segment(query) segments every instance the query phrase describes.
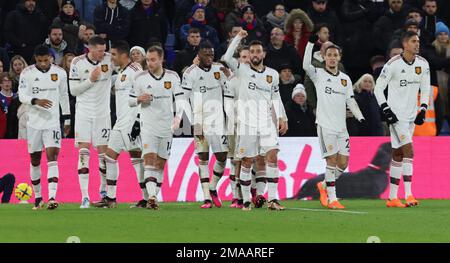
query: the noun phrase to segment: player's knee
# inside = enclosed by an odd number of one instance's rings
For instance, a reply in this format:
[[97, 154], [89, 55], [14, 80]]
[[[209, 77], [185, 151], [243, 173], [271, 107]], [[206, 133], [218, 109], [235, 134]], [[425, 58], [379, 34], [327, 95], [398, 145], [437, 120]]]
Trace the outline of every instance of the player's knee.
[[403, 152], [399, 149], [393, 149], [392, 154], [392, 159], [397, 162], [401, 162], [403, 158]]
[[265, 169], [265, 157], [263, 156], [257, 156], [256, 159], [257, 170], [260, 170]]
[[222, 152], [224, 153], [218, 153], [215, 155], [217, 160], [217, 161], [222, 162], [226, 162], [227, 156], [227, 152]]
[[251, 168], [251, 167], [253, 163], [253, 158], [243, 158], [241, 163], [241, 167], [242, 166], [246, 168]]
[[85, 168], [82, 168], [78, 169], [78, 174], [89, 174], [89, 168], [83, 167]]
[[209, 153], [198, 153], [198, 156], [200, 160], [204, 161], [208, 161], [209, 159]]
[[35, 158], [31, 158], [31, 162], [32, 166], [36, 166], [35, 167], [40, 165], [40, 161], [41, 163], [40, 159]]
[[266, 158], [268, 163], [276, 163], [278, 162], [277, 157], [277, 152], [279, 151], [275, 150], [272, 150], [267, 153]]
[[328, 167], [329, 166], [335, 167], [337, 164], [337, 155], [334, 155], [326, 157], [326, 161]]

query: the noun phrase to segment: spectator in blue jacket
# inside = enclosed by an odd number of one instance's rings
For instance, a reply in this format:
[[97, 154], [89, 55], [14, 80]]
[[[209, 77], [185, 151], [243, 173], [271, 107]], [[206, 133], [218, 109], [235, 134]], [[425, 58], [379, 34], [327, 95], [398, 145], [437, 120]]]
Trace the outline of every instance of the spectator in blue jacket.
[[187, 24], [183, 25], [180, 29], [180, 39], [182, 43], [182, 46], [186, 46], [188, 34], [191, 28], [199, 28], [201, 35], [202, 40], [209, 40], [216, 50], [220, 44], [217, 32], [214, 28], [208, 25], [205, 17], [205, 13], [206, 7], [201, 4], [197, 4], [193, 6], [191, 11], [192, 15]]

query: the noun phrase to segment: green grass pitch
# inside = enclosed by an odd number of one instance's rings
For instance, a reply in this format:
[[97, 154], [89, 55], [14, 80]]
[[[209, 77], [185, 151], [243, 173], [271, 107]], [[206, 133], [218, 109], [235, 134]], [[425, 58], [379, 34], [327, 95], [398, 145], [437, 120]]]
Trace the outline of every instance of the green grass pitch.
[[288, 210], [276, 212], [265, 209], [254, 209], [248, 212], [228, 208], [229, 203], [225, 202], [224, 207], [205, 210], [199, 208], [200, 203], [161, 203], [161, 211], [141, 209], [130, 209], [128, 204], [120, 204], [118, 209], [101, 209], [92, 207], [86, 210], [79, 209], [79, 204], [61, 204], [57, 210], [51, 211], [45, 210], [35, 211], [31, 210], [32, 204], [0, 205], [0, 242], [49, 242], [64, 243], [70, 235], [79, 237], [82, 243], [103, 242], [221, 242], [229, 243], [242, 242], [354, 242], [366, 242], [368, 237], [377, 236], [383, 242], [450, 242], [450, 200], [422, 200], [419, 207], [403, 209], [386, 209], [383, 200], [342, 200], [347, 209], [343, 212], [328, 210], [321, 208], [318, 201], [283, 201]]

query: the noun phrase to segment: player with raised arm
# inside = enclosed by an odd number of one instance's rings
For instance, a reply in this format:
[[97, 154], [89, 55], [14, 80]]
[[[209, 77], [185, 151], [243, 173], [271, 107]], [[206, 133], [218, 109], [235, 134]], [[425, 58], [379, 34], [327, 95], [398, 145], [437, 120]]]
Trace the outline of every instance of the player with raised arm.
[[[413, 196], [411, 187], [413, 171], [413, 151], [412, 138], [415, 125], [422, 125], [424, 122], [426, 110], [428, 106], [430, 90], [430, 71], [428, 62], [423, 58], [418, 56], [420, 45], [419, 36], [413, 32], [406, 32], [402, 36], [403, 53], [393, 57], [385, 64], [379, 77], [376, 83], [375, 92], [376, 98], [386, 118], [391, 133], [392, 159], [390, 170], [390, 190], [389, 199], [386, 203], [387, 207], [397, 207], [401, 208], [413, 206], [417, 206], [419, 203]], [[402, 173], [405, 189], [405, 205], [398, 198], [397, 193]], [[420, 100], [421, 106], [417, 114], [417, 94], [420, 89]], [[384, 91], [388, 85], [388, 98], [385, 97]]]
[[70, 92], [77, 97], [75, 119], [75, 143], [79, 150], [78, 170], [79, 180], [82, 196], [82, 203], [80, 208], [84, 209], [90, 207], [90, 200], [88, 191], [89, 181], [89, 166], [90, 152], [89, 148], [91, 143], [97, 148], [99, 160], [99, 167], [101, 180], [100, 189], [100, 195], [102, 199], [106, 197], [106, 170], [105, 155], [107, 148], [109, 135], [111, 127], [110, 106], [111, 84], [113, 67], [111, 61], [111, 55], [105, 52], [106, 48], [106, 41], [97, 35], [89, 39], [89, 52], [73, 59], [70, 69], [69, 78]]
[[[199, 47], [198, 56], [199, 64], [194, 64], [185, 71], [183, 75], [182, 87], [191, 104], [193, 115], [192, 117], [194, 129], [194, 138], [196, 146], [196, 152], [199, 158], [199, 170], [200, 180], [204, 196], [204, 203], [200, 208], [211, 208], [213, 202], [216, 207], [222, 207], [222, 202], [218, 196], [216, 188], [219, 181], [223, 175], [227, 159], [228, 145], [224, 113], [223, 96], [224, 86], [227, 79], [221, 70], [222, 64], [213, 62], [214, 56], [214, 50], [212, 46], [209, 42], [203, 42]], [[215, 155], [216, 159], [214, 166], [212, 179], [210, 184], [210, 178], [208, 165], [210, 148]]]
[[332, 45], [326, 48], [325, 53], [325, 68], [316, 68], [311, 63], [313, 47], [318, 38], [317, 34], [312, 34], [306, 47], [303, 62], [303, 68], [315, 85], [317, 97], [317, 116], [316, 121], [319, 140], [321, 148], [322, 156], [326, 161], [325, 181], [317, 184], [318, 189], [320, 193], [320, 200], [322, 205], [331, 209], [342, 209], [346, 208], [337, 200], [336, 193], [335, 182], [348, 166], [349, 155], [350, 151], [349, 138], [346, 126], [346, 109], [349, 108], [358, 121], [364, 122], [365, 120], [354, 98], [353, 87], [351, 80], [348, 75], [339, 71], [338, 64], [341, 59], [341, 50], [337, 45]]
[[44, 207], [41, 191], [41, 167], [40, 165], [42, 152], [42, 148], [45, 147], [48, 169], [47, 173], [49, 196], [47, 209], [55, 209], [59, 206], [56, 197], [59, 176], [58, 163], [58, 157], [61, 146], [60, 111], [60, 105], [61, 107], [64, 120], [64, 137], [70, 132], [70, 112], [67, 81], [67, 74], [65, 70], [55, 65], [51, 64], [51, 54], [49, 48], [43, 44], [35, 48], [34, 55], [36, 63], [24, 69], [20, 76], [19, 87], [19, 98], [21, 103], [31, 105], [30, 109], [28, 113], [29, 118], [27, 122], [27, 133], [28, 149], [31, 161], [30, 172], [33, 187], [35, 194], [35, 203], [33, 209], [36, 210]]
[[122, 151], [128, 151], [130, 155], [132, 164], [136, 172], [143, 194], [143, 201], [137, 202], [136, 207], [145, 207], [148, 199], [147, 189], [142, 188], [144, 181], [143, 161], [141, 158], [141, 143], [140, 136], [134, 137], [131, 135], [132, 127], [138, 113], [138, 107], [129, 107], [129, 95], [133, 85], [134, 78], [142, 69], [139, 63], [131, 63], [130, 56], [130, 46], [124, 41], [118, 41], [112, 44], [111, 52], [111, 56], [113, 64], [119, 67], [118, 73], [114, 87], [115, 93], [117, 120], [110, 134], [105, 160], [106, 164], [107, 196], [99, 202], [93, 205], [97, 207], [117, 208], [116, 197], [117, 181], [119, 174], [117, 159]]
[[[141, 137], [143, 148], [143, 155], [145, 168], [144, 177], [144, 182], [149, 196], [147, 204], [147, 209], [159, 210], [159, 205], [157, 201], [157, 196], [163, 181], [165, 163], [169, 157], [172, 144], [173, 131], [179, 127], [183, 111], [187, 109], [185, 105], [184, 94], [180, 87], [180, 79], [177, 73], [163, 68], [164, 52], [160, 46], [152, 46], [147, 50], [146, 59], [148, 70], [138, 73], [135, 78], [133, 87], [129, 95], [129, 106], [134, 107], [141, 105]], [[174, 118], [173, 99], [175, 97], [176, 109], [176, 115]]]
[[[250, 64], [240, 64], [233, 56], [237, 47], [243, 38], [247, 37], [247, 31], [241, 30], [235, 38], [231, 42], [223, 58], [239, 80], [239, 86], [238, 91], [239, 95], [238, 106], [238, 137], [237, 142], [238, 155], [242, 160], [240, 175], [240, 182], [244, 203], [243, 211], [247, 211], [251, 210], [251, 167], [257, 155], [265, 157], [267, 164], [266, 169], [269, 200], [268, 209], [273, 210], [284, 210], [284, 208], [279, 202], [277, 198], [278, 194], [277, 190], [279, 173], [277, 161], [278, 161], [277, 154], [279, 150], [278, 141], [278, 132], [283, 135], [287, 130], [287, 126], [286, 122], [282, 117], [282, 104], [278, 89], [279, 76], [277, 71], [268, 67], [264, 66], [263, 61], [265, 54], [262, 43], [258, 41], [253, 41], [249, 44], [250, 58]], [[278, 130], [272, 118], [272, 111], [274, 111], [278, 122]]]

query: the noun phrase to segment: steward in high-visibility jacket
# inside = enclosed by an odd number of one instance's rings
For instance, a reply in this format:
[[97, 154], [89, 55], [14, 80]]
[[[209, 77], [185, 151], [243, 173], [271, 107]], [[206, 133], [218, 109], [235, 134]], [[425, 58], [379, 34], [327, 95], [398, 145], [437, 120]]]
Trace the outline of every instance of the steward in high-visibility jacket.
[[[425, 119], [423, 125], [420, 126], [416, 125], [415, 128], [414, 132], [414, 136], [436, 136], [438, 131], [437, 125], [436, 122], [436, 107], [435, 102], [437, 101], [438, 97], [438, 87], [434, 86], [430, 89], [431, 94], [430, 95], [430, 99], [427, 110], [426, 109]], [[420, 107], [420, 93], [418, 96], [418, 104]]]

